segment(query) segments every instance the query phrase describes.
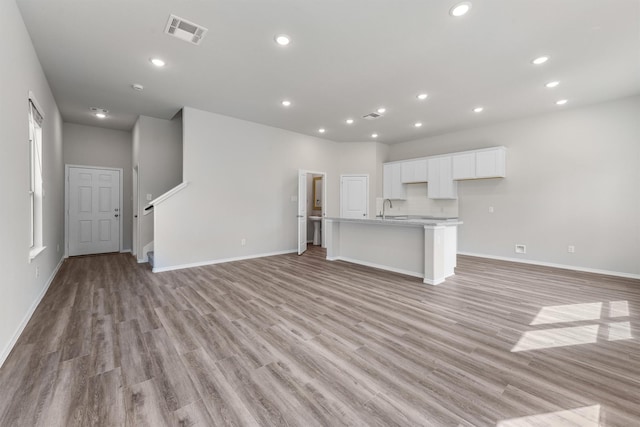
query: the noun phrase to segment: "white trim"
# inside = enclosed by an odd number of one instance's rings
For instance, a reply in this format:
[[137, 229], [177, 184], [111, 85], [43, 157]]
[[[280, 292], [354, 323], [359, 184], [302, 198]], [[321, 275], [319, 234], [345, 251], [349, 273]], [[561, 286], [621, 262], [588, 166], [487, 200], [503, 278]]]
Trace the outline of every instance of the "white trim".
[[151, 205], [155, 206], [161, 203], [182, 190], [188, 186], [189, 182], [185, 181], [174, 187], [168, 191], [148, 203], [147, 206]]
[[119, 204], [120, 208], [119, 215], [120, 220], [119, 223], [119, 251], [123, 252], [123, 222], [124, 218], [123, 213], [124, 208], [123, 199], [123, 168], [116, 168], [93, 166], [76, 165], [70, 164], [65, 164], [65, 185], [64, 204], [65, 226], [65, 230], [64, 235], [65, 239], [64, 248], [64, 257], [68, 259], [69, 238], [68, 240], [69, 230], [69, 199], [68, 195], [69, 189], [69, 168], [79, 168], [118, 171], [119, 175]]
[[157, 268], [153, 268], [152, 272], [156, 273], [189, 268], [218, 264], [237, 261], [259, 258], [294, 253], [298, 252], [297, 247], [295, 249], [266, 253], [244, 256], [213, 260], [199, 262], [166, 267]]
[[45, 115], [44, 110], [39, 103], [36, 98], [34, 94], [30, 89], [28, 93], [29, 100], [33, 103], [36, 108], [38, 112], [42, 117], [43, 121], [45, 119]]
[[126, 250], [121, 250], [120, 253], [132, 253], [132, 249], [124, 249]]
[[424, 277], [424, 273], [417, 273], [412, 271], [401, 269], [396, 268], [378, 264], [359, 260], [346, 257], [338, 256], [339, 257], [325, 258], [330, 261], [334, 261], [338, 260], [370, 267], [402, 274], [423, 279]]
[[64, 261], [65, 257], [62, 257], [50, 276], [42, 290], [25, 315], [23, 319], [17, 328], [11, 340], [7, 344], [0, 354], [0, 368], [1, 368], [14, 347], [38, 306], [44, 297]]
[[30, 263], [43, 252], [46, 248], [46, 246], [39, 246], [41, 247], [32, 248], [29, 253], [29, 263]]
[[458, 252], [459, 255], [498, 260], [534, 265], [557, 268], [576, 271], [606, 275], [634, 279], [640, 279], [640, 274], [626, 273], [607, 270], [597, 269], [553, 263], [545, 262], [541, 261], [520, 259], [507, 257], [489, 255], [466, 252]]

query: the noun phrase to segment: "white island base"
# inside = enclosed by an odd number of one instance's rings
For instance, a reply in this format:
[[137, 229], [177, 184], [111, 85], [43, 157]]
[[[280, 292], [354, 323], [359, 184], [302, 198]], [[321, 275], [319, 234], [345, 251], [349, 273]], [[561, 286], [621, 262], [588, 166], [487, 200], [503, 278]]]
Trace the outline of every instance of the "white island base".
[[434, 285], [444, 282], [446, 278], [455, 274], [457, 250], [457, 227], [461, 222], [448, 220], [444, 221], [359, 219], [327, 218], [324, 222], [325, 241], [327, 250], [327, 260], [342, 260], [422, 278], [424, 283]]

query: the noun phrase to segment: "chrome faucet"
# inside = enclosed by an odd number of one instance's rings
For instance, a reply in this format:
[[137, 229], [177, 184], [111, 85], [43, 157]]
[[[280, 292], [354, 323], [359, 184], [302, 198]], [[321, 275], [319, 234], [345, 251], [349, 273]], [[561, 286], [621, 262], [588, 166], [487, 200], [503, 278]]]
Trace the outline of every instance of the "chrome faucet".
[[389, 202], [389, 207], [390, 209], [393, 208], [392, 202], [391, 199], [384, 199], [383, 202], [383, 207], [382, 218], [383, 220], [386, 219], [385, 209], [386, 203], [388, 200]]

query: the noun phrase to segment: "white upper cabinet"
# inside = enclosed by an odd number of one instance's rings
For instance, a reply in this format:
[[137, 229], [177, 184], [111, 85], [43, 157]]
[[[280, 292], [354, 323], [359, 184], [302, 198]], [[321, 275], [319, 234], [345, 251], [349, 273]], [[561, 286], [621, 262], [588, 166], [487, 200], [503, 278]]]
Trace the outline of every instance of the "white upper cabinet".
[[406, 199], [406, 195], [405, 186], [402, 181], [402, 163], [390, 163], [383, 165], [383, 198], [386, 199], [402, 200]]
[[458, 153], [453, 155], [453, 180], [459, 180], [506, 177], [506, 147], [497, 147], [487, 149]]
[[457, 199], [457, 183], [453, 180], [452, 171], [453, 173], [452, 156], [440, 156], [442, 157], [429, 158], [428, 161], [428, 186], [427, 186], [428, 198], [433, 199]]
[[476, 179], [476, 154], [472, 152], [473, 153], [466, 153], [456, 154], [452, 156], [452, 163], [453, 171], [452, 175], [454, 180]]
[[417, 159], [415, 160], [405, 161], [400, 163], [401, 165], [401, 183], [414, 183], [425, 182], [428, 180], [427, 171], [427, 159]]

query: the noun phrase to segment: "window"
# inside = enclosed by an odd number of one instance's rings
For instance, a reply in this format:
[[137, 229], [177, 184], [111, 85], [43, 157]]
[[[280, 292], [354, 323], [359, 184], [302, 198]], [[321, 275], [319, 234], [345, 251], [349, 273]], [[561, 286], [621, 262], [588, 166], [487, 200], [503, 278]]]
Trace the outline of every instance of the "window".
[[30, 93], [28, 118], [29, 124], [29, 186], [30, 210], [29, 214], [30, 220], [30, 238], [29, 242], [30, 254], [30, 260], [34, 258], [44, 250], [43, 237], [43, 199], [44, 195], [43, 188], [42, 159], [42, 128], [43, 118], [42, 110]]

